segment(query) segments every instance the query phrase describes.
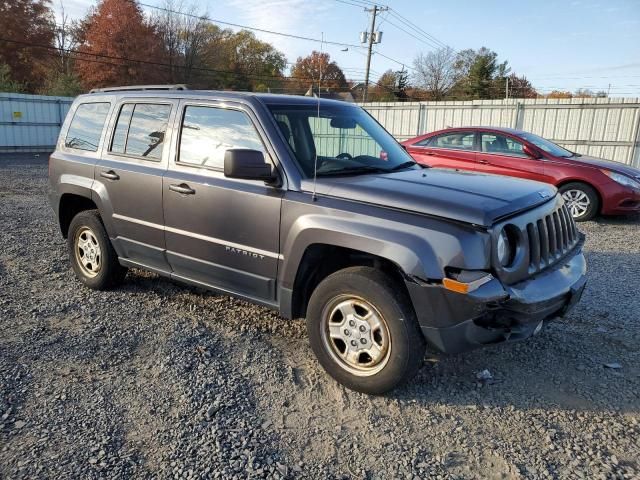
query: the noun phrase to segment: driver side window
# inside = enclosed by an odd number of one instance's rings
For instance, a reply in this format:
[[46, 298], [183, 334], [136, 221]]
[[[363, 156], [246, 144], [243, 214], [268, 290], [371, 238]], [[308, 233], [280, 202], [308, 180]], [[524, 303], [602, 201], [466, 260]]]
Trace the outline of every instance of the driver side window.
[[353, 157], [364, 155], [369, 155], [375, 157], [380, 157], [383, 148], [357, 124], [354, 128], [336, 128], [331, 125], [331, 119], [326, 117], [309, 117], [309, 126], [313, 136], [317, 155], [321, 157], [335, 158], [342, 154], [347, 154]]
[[481, 142], [482, 152], [508, 155], [528, 158], [528, 156], [523, 152], [523, 144], [509, 137], [499, 134], [481, 133]]

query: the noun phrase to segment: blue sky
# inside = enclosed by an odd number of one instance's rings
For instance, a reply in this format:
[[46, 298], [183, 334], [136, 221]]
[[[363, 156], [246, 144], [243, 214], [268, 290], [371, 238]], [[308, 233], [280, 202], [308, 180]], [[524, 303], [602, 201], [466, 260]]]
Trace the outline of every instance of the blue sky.
[[[611, 96], [640, 96], [640, 0], [544, 0], [530, 1], [484, 0], [460, 0], [435, 2], [422, 0], [391, 0], [384, 3], [434, 37], [457, 50], [485, 46], [497, 52], [501, 60], [508, 60], [513, 72], [527, 76], [540, 91], [545, 92], [552, 89], [575, 90], [579, 87], [605, 91], [611, 83]], [[197, 2], [201, 11], [211, 18], [281, 32], [348, 43], [359, 44], [359, 31], [366, 30], [371, 18], [362, 8], [332, 0], [202, 0]], [[414, 57], [420, 52], [427, 52], [433, 47], [412, 37], [398, 28], [410, 29], [396, 18], [385, 13], [380, 16], [380, 28], [384, 33], [382, 43], [375, 48], [398, 63], [374, 54], [372, 65], [374, 79], [388, 68], [399, 69], [402, 62], [411, 68]], [[352, 79], [364, 79], [365, 50], [352, 48], [345, 52], [339, 47], [324, 44], [324, 48]], [[272, 43], [284, 53], [290, 62], [314, 49], [319, 50], [320, 44], [257, 32], [257, 37]], [[82, 16], [94, 2], [63, 0], [67, 12], [73, 19]], [[164, 0], [143, 0], [150, 5], [162, 5]], [[357, 0], [344, 0], [350, 3], [362, 3]], [[55, 7], [59, 10], [59, 1], [54, 0]]]

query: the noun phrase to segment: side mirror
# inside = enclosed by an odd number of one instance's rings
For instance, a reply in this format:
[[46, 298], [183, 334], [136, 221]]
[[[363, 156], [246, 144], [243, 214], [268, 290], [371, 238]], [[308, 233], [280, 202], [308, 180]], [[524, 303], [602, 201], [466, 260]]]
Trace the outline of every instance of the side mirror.
[[528, 156], [532, 158], [537, 159], [541, 158], [541, 155], [535, 150], [528, 145], [523, 145], [523, 152]]
[[273, 171], [272, 166], [265, 162], [264, 155], [261, 151], [246, 149], [230, 149], [225, 152], [224, 161], [224, 174], [226, 177], [250, 180], [261, 180], [268, 183], [274, 182], [277, 178]]

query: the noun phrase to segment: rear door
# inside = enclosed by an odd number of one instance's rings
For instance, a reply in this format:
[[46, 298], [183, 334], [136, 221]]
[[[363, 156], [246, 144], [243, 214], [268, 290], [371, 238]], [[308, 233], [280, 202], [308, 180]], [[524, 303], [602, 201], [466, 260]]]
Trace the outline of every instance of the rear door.
[[438, 135], [422, 141], [408, 147], [409, 153], [420, 163], [435, 167], [452, 168], [466, 170], [476, 170], [475, 131], [466, 130], [462, 131], [449, 132]]
[[543, 166], [543, 162], [539, 159], [529, 157], [523, 150], [523, 143], [513, 137], [495, 132], [479, 131], [479, 138], [480, 150], [477, 155], [477, 169], [482, 172], [523, 178], [535, 180], [544, 181]]
[[162, 178], [167, 167], [170, 140], [167, 126], [177, 107], [177, 101], [169, 99], [145, 99], [125, 98], [118, 103], [110, 124], [108, 141], [103, 149], [103, 154], [95, 168], [96, 189], [100, 192], [104, 213], [109, 217], [115, 237], [112, 241], [120, 257], [131, 265], [140, 265], [165, 273], [170, 271], [164, 253], [165, 245], [162, 200]]
[[231, 179], [224, 176], [224, 154], [228, 149], [243, 148], [263, 151], [267, 163], [271, 157], [264, 135], [251, 111], [242, 104], [182, 101], [176, 129], [178, 137], [170, 166], [162, 182], [167, 256], [175, 277], [244, 296], [265, 304], [276, 305], [276, 281], [279, 257], [280, 212], [283, 190], [266, 184], [262, 181]]

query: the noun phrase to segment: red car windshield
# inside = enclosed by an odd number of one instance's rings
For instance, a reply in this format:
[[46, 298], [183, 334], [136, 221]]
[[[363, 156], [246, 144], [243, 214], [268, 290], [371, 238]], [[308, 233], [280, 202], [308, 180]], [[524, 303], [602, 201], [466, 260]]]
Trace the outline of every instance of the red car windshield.
[[520, 137], [530, 142], [539, 148], [548, 153], [554, 156], [569, 158], [577, 155], [575, 153], [563, 148], [556, 144], [550, 141], [536, 135], [526, 132], [522, 132], [524, 133], [519, 134]]

